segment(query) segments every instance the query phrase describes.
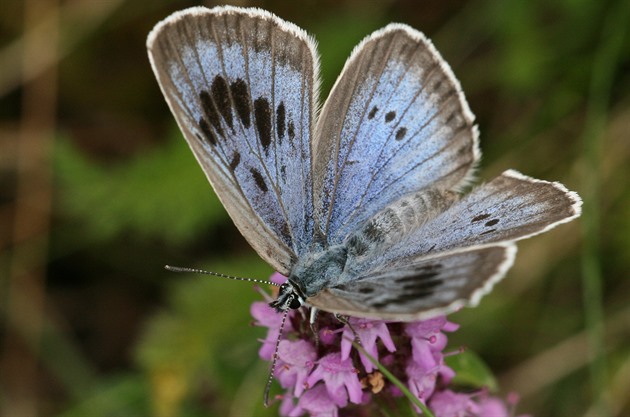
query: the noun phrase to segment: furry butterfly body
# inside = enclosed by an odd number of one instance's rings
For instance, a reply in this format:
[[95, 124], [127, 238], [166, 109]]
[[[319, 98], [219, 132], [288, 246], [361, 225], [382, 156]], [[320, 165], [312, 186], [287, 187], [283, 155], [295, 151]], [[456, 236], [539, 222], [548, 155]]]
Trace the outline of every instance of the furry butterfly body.
[[531, 236], [579, 216], [581, 200], [561, 184], [534, 179], [510, 170], [462, 197], [458, 193], [471, 180], [473, 169], [480, 156], [475, 119], [451, 70], [428, 39], [419, 32], [403, 24], [391, 24], [367, 37], [354, 49], [323, 107], [318, 113], [318, 58], [314, 42], [303, 30], [263, 10], [227, 7], [209, 9], [197, 7], [178, 12], [156, 25], [147, 42], [152, 67], [168, 103], [192, 151], [237, 227], [260, 256], [289, 279], [272, 305], [279, 310], [307, 306], [354, 316], [410, 321], [476, 304], [510, 268], [516, 251], [514, 241]]

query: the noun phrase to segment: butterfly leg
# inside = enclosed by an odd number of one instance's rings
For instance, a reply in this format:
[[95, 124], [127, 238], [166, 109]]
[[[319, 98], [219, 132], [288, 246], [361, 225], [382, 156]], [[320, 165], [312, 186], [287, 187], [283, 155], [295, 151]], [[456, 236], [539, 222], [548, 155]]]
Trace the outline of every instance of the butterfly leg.
[[349, 326], [348, 327], [352, 332], [354, 336], [354, 340], [359, 346], [363, 346], [362, 345], [361, 341], [357, 333], [350, 322], [349, 321], [349, 316], [339, 314], [335, 314], [336, 319], [338, 320], [345, 325]]
[[317, 325], [316, 322], [317, 315], [319, 311], [319, 309], [315, 308], [311, 308], [310, 313], [310, 327], [314, 338], [316, 349], [319, 348], [319, 330]]

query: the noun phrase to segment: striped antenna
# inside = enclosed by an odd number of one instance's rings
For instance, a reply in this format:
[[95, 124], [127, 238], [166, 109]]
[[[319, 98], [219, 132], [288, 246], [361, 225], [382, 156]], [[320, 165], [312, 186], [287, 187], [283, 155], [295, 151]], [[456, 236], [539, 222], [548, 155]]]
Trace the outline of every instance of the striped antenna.
[[279, 287], [281, 285], [271, 281], [249, 278], [233, 276], [220, 273], [214, 272], [193, 268], [172, 266], [170, 265], [165, 265], [165, 269], [174, 272], [185, 272], [201, 274], [214, 276], [234, 280], [252, 282], [262, 284], [266, 284], [275, 286]]
[[273, 380], [278, 356], [279, 343], [280, 343], [285, 323], [289, 311], [290, 310], [286, 309], [283, 314], [278, 336], [275, 347], [270, 371], [264, 393], [264, 399], [263, 403], [266, 408], [269, 404], [269, 394]]

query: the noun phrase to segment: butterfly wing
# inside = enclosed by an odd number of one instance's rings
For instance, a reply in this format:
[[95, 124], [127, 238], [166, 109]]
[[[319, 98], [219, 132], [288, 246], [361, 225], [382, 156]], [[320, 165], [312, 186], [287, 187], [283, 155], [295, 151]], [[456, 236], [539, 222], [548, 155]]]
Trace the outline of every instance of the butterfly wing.
[[430, 42], [419, 32], [405, 25], [391, 24], [368, 37], [356, 47], [327, 99], [316, 127], [314, 150], [314, 179], [315, 213], [318, 225], [330, 244], [339, 243], [375, 213], [405, 194], [430, 187], [445, 189], [455, 189], [469, 178], [472, 168], [479, 157], [476, 127], [472, 125], [474, 118], [465, 100], [459, 84], [449, 67]]
[[400, 321], [422, 320], [440, 314], [447, 314], [465, 305], [475, 306], [482, 296], [490, 291], [495, 283], [502, 278], [512, 264], [516, 251], [516, 246], [512, 244], [503, 244], [425, 258], [399, 260], [397, 269], [390, 266], [370, 273], [355, 280], [329, 288], [308, 299], [309, 304], [323, 310], [359, 317], [385, 319]]
[[577, 194], [568, 190], [561, 183], [539, 180], [525, 176], [513, 170], [509, 170], [493, 180], [476, 188], [462, 199], [454, 203], [447, 209], [384, 249], [380, 249], [380, 254], [368, 253], [348, 259], [348, 269], [354, 272], [355, 276], [340, 277], [340, 282], [344, 282], [380, 269], [384, 265], [396, 265], [398, 261], [418, 256], [434, 256], [439, 253], [491, 245], [523, 239], [538, 234], [578, 217], [581, 211], [581, 200]]
[[313, 228], [313, 215], [310, 142], [318, 80], [318, 62], [313, 41], [303, 30], [263, 10], [222, 7], [210, 9], [195, 7], [174, 14], [157, 25], [148, 37], [147, 45], [152, 66], [161, 88], [185, 138], [206, 175], [237, 227], [260, 256], [281, 273], [287, 274], [295, 258], [310, 244]]
[[[397, 320], [415, 320], [450, 312], [463, 305], [475, 305], [507, 271], [513, 262], [515, 247], [512, 242], [538, 234], [581, 215], [581, 200], [577, 194], [566, 189], [562, 184], [533, 179], [510, 169], [493, 180], [477, 188], [460, 200], [453, 203], [448, 208], [398, 239], [389, 240], [387, 247], [373, 245], [371, 250], [360, 252], [350, 250], [344, 273], [324, 291], [308, 300], [311, 305], [324, 310], [361, 317], [386, 318]], [[380, 225], [400, 224], [388, 218], [394, 215], [387, 209], [374, 217], [381, 218]], [[379, 238], [379, 230], [373, 231], [369, 235]], [[401, 214], [397, 219], [402, 223], [406, 219]]]

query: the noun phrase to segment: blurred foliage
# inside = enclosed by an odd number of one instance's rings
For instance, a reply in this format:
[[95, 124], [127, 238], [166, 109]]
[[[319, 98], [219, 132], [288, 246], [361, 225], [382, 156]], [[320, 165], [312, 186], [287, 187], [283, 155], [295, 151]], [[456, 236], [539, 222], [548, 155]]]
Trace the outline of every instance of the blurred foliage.
[[[178, 130], [165, 145], [151, 150], [143, 157], [105, 168], [97, 165], [85, 158], [65, 140], [60, 140], [55, 152], [58, 178], [63, 196], [61, 204], [64, 213], [71, 217], [91, 220], [85, 223], [87, 234], [98, 240], [114, 239], [128, 233], [136, 234], [141, 238], [157, 238], [168, 242], [173, 245], [180, 245], [194, 240], [199, 230], [208, 228], [227, 219], [227, 215], [217, 197], [208, 191], [208, 183], [189, 150], [176, 141], [181, 135]], [[173, 216], [173, 213], [187, 213], [180, 216]]]
[[[249, 304], [260, 297], [246, 284], [160, 271], [165, 262], [264, 279], [271, 272], [237, 233], [178, 131], [149, 68], [143, 41], [152, 26], [171, 12], [196, 4], [187, 1], [111, 2], [97, 25], [79, 30], [67, 23], [62, 38], [70, 48], [59, 62], [58, 138], [54, 147], [55, 201], [46, 300], [54, 314], [47, 315], [41, 362], [44, 369], [39, 391], [44, 415], [79, 416], [184, 416], [277, 415], [275, 408], [263, 410], [261, 402], [268, 369], [257, 355], [261, 330], [250, 327]], [[391, 21], [402, 21], [426, 33], [455, 70], [479, 124], [484, 158], [479, 173], [485, 180], [510, 167], [532, 176], [560, 181], [589, 199], [585, 203], [599, 208], [598, 222], [597, 262], [604, 278], [602, 290], [607, 377], [603, 394], [611, 415], [630, 415], [627, 389], [630, 384], [630, 311], [628, 307], [630, 259], [630, 188], [630, 42], [624, 25], [612, 24], [626, 0], [610, 1], [477, 0], [360, 2], [355, 0], [293, 2], [277, 0], [233, 3], [263, 7], [305, 28], [317, 38], [322, 59], [322, 99], [334, 82], [348, 54], [363, 37]], [[496, 384], [483, 362], [497, 375], [499, 392], [517, 391], [524, 397], [518, 411], [539, 415], [597, 415], [598, 391], [591, 388], [581, 281], [580, 222], [575, 222], [519, 244], [518, 260], [505, 281], [474, 310], [466, 309], [450, 317], [463, 327], [450, 337], [452, 347], [467, 345], [471, 352], [450, 359], [461, 371], [460, 384], [476, 386], [481, 379]], [[5, 51], [21, 35], [21, 1], [9, 0], [0, 9], [0, 34]], [[609, 65], [608, 90], [591, 90], [594, 63], [611, 38], [619, 37], [620, 51]], [[10, 131], [19, 123], [20, 89], [15, 87], [2, 97], [0, 115], [3, 131]], [[595, 96], [600, 94], [605, 106], [594, 150], [581, 142]], [[2, 202], [11, 201], [12, 172], [7, 158], [1, 155]], [[588, 182], [593, 157], [599, 164], [596, 185]], [[100, 1], [77, 0], [87, 13]], [[8, 77], [17, 64], [2, 65]]]

